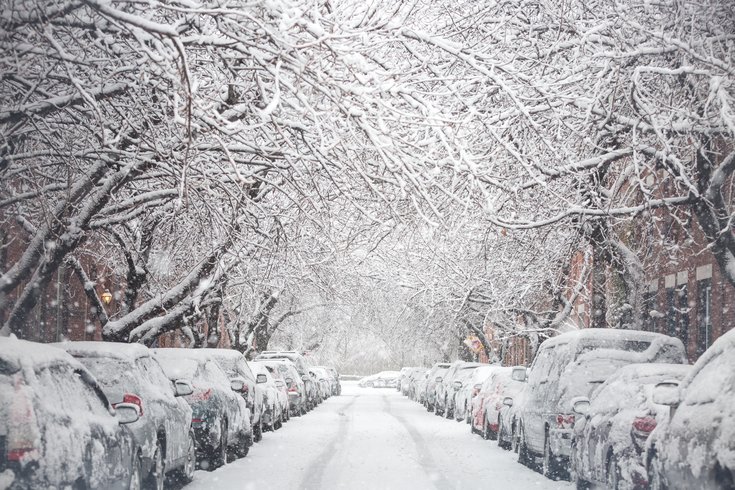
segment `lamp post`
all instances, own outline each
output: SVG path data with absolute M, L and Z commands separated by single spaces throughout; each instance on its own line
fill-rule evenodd
M 104 289 L 106 290 L 102 293 L 100 298 L 105 305 L 109 305 L 111 302 L 113 297 L 109 290 L 110 289 Z

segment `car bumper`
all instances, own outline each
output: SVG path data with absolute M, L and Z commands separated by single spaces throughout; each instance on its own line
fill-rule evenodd
M 570 457 L 571 453 L 571 441 L 573 430 L 571 429 L 552 429 L 549 431 L 550 445 L 552 452 L 555 456 Z

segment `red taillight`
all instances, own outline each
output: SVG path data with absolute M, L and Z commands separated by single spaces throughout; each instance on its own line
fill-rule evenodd
M 24 447 L 20 448 L 13 448 L 8 450 L 7 456 L 7 460 L 14 462 L 19 462 L 28 455 L 34 457 L 35 457 L 35 448 L 31 447 Z
M 200 423 L 204 422 L 204 419 L 198 418 L 192 418 L 192 423 Z
M 197 391 L 190 395 L 190 401 L 205 401 L 207 400 L 211 397 L 212 391 L 211 387 L 210 389 Z
M 296 385 L 293 385 L 288 388 L 289 393 L 290 392 L 297 392 L 298 390 Z
M 127 393 L 123 395 L 123 399 L 121 403 L 133 404 L 137 406 L 139 410 L 139 416 L 143 417 L 143 403 L 141 398 L 134 394 Z M 117 404 L 113 405 L 116 406 Z
M 573 427 L 575 420 L 575 415 L 570 415 L 558 414 L 556 420 L 558 428 L 563 429 L 569 429 Z
M 650 416 L 643 417 L 636 417 L 633 423 L 633 427 L 636 431 L 648 434 L 654 430 L 657 424 L 656 419 Z

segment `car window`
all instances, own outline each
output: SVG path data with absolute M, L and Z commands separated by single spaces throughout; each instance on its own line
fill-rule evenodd
M 167 378 L 160 365 L 154 359 L 145 357 L 147 358 L 138 358 L 137 363 L 149 382 L 155 389 L 163 394 L 173 396 L 173 389 L 171 381 Z
M 554 347 L 543 348 L 539 353 L 537 358 L 534 362 L 529 374 L 529 384 L 537 384 L 547 379 L 549 370 L 553 359 L 553 355 Z
M 134 365 L 121 359 L 102 357 L 79 357 L 78 359 L 94 376 L 99 384 L 105 389 L 117 389 L 123 391 L 136 392 L 140 392 L 140 384 L 138 371 Z
M 207 380 L 213 383 L 222 387 L 229 387 L 230 381 L 228 377 L 215 361 L 207 361 L 204 366 L 203 377 Z
M 256 379 L 252 371 L 244 358 L 240 358 L 242 359 L 238 359 L 237 365 L 241 376 L 243 376 L 247 379 L 252 380 Z

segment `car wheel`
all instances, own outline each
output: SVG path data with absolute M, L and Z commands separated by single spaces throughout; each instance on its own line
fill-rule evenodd
M 550 438 L 548 432 L 545 437 L 542 467 L 542 474 L 546 477 L 552 480 L 557 480 L 561 479 L 563 470 L 557 458 L 553 453 L 550 444 Z
M 196 468 L 196 440 L 193 432 L 190 432 L 188 438 L 188 445 L 184 464 L 179 473 L 181 480 L 185 483 L 189 483 L 193 481 Z
M 513 453 L 518 454 L 519 452 L 520 441 L 518 432 L 515 424 L 513 424 L 511 430 L 511 449 Z
M 147 478 L 145 484 L 145 488 L 149 490 L 163 490 L 164 486 L 165 476 L 163 456 L 163 450 L 160 441 L 157 443 L 155 452 L 153 458 L 153 465 Z
M 487 419 L 485 419 L 483 423 L 482 437 L 484 440 L 488 440 L 489 438 L 489 424 L 487 423 Z
M 141 464 L 139 455 L 136 454 L 132 459 L 131 471 L 130 475 L 129 486 L 129 490 L 142 490 L 142 475 Z
M 240 434 L 238 442 L 235 453 L 238 458 L 242 458 L 248 455 L 251 444 L 251 436 L 247 434 Z
M 523 426 L 519 424 L 518 435 L 518 462 L 521 464 L 530 468 L 532 465 L 533 460 L 532 459 L 526 443 L 524 435 Z
M 217 448 L 215 448 L 213 458 L 213 464 L 211 465 L 211 469 L 215 469 L 227 464 L 228 449 L 227 438 L 227 422 L 223 420 L 221 428 L 221 432 L 219 444 Z
M 612 490 L 618 490 L 619 486 L 620 474 L 616 456 L 613 454 L 611 454 L 608 460 L 607 473 L 607 487 Z
M 262 420 L 261 418 L 257 424 L 253 426 L 253 438 L 254 442 L 260 442 L 262 439 L 262 435 L 263 429 Z
M 487 430 L 486 439 L 489 440 L 493 441 L 497 440 L 498 436 L 498 433 L 492 430 L 492 429 L 486 418 L 485 421 L 486 426 Z
M 502 449 L 506 450 L 510 449 L 511 444 L 507 441 L 503 440 L 503 434 L 504 434 L 503 430 L 502 419 L 499 419 L 498 428 L 498 435 L 497 440 L 498 446 Z

